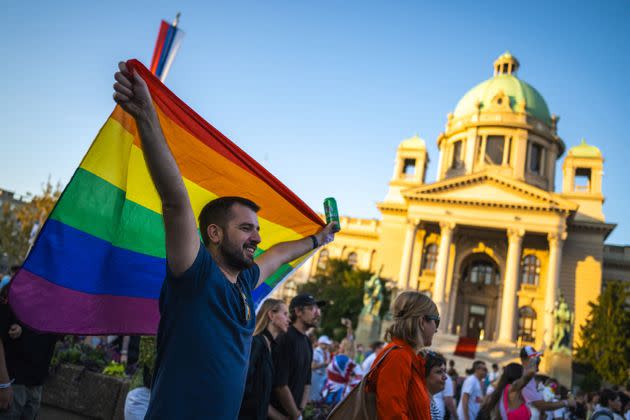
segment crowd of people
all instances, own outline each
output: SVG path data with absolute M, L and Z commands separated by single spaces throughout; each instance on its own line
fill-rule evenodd
M 351 321 L 342 319 L 347 334 L 338 344 L 326 336 L 313 337 L 327 303 L 307 294 L 299 294 L 288 303 L 268 298 L 255 314 L 252 291 L 282 266 L 333 240 L 337 226 L 332 222 L 306 238 L 276 244 L 254 259 L 262 239 L 257 214 L 261 207 L 247 198 L 226 196 L 208 202 L 196 221 L 187 189 L 166 140 L 146 82 L 121 62 L 114 83 L 114 100 L 135 120 L 143 155 L 162 204 L 167 261 L 166 273 L 160 296 L 155 366 L 150 376 L 145 370 L 143 387 L 129 393 L 125 409 L 127 419 L 211 418 L 216 419 L 302 419 L 308 407 L 322 407 L 321 417 L 349 402 L 357 388 L 374 397 L 365 408 L 381 419 L 497 419 L 518 420 L 528 418 L 551 420 L 570 418 L 628 417 L 628 394 L 606 389 L 596 395 L 572 397 L 557 381 L 537 374 L 541 354 L 529 346 L 521 350 L 521 363 L 494 367 L 490 374 L 484 361 L 475 361 L 463 381 L 443 356 L 430 350 L 441 320 L 436 304 L 424 294 L 414 291 L 399 292 L 391 307 L 392 322 L 385 332 L 385 343 L 375 341 L 367 352 L 356 345 Z M 0 411 L 0 418 L 35 418 L 41 396 L 42 366 L 48 367 L 56 336 L 33 333 L 13 319 L 5 301 L 0 321 Z

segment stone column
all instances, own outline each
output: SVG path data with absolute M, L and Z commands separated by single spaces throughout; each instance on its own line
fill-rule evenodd
M 409 277 L 409 287 L 414 290 L 418 290 L 419 286 L 419 282 L 420 268 L 422 260 L 424 249 L 424 239 L 426 235 L 426 231 L 419 224 L 418 226 L 415 238 L 415 243 L 419 246 L 414 246 L 414 250 L 411 257 L 411 263 Z
M 553 314 L 557 297 L 557 291 L 559 286 L 559 282 L 562 254 L 562 248 L 566 234 L 551 233 L 548 235 L 549 251 L 549 257 L 547 277 L 546 282 L 544 320 L 544 347 L 550 347 L 553 336 L 554 321 Z
M 515 338 L 514 330 L 515 324 L 515 316 L 517 313 L 517 294 L 519 271 L 521 259 L 522 239 L 525 232 L 521 229 L 508 229 L 508 244 L 507 261 L 502 296 L 502 300 L 500 316 L 500 326 L 499 330 L 498 341 L 509 343 L 513 342 Z
M 433 293 L 433 299 L 437 306 L 441 317 L 446 317 L 445 298 L 445 293 L 447 277 L 447 272 L 449 260 L 450 247 L 452 242 L 453 233 L 455 226 L 455 222 L 440 222 L 441 235 L 436 266 Z
M 402 255 L 399 274 L 398 285 L 398 290 L 407 290 L 409 287 L 409 274 L 416 234 L 418 226 L 418 222 L 410 219 L 407 225 L 406 235 Z

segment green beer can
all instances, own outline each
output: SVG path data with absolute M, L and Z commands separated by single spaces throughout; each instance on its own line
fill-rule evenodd
M 332 232 L 338 232 L 340 229 L 340 222 L 337 205 L 335 198 L 329 197 L 324 200 L 324 208 L 325 212 L 326 222 L 328 224 L 332 222 L 336 222 L 336 225 Z

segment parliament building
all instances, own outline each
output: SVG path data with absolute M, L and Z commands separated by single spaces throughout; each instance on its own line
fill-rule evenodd
M 437 182 L 425 183 L 429 158 L 424 141 L 417 136 L 402 141 L 395 152 L 395 163 L 387 194 L 377 206 L 381 216 L 378 220 L 342 217 L 341 230 L 333 243 L 321 249 L 291 277 L 277 293 L 289 298 L 298 283 L 307 281 L 332 258 L 341 258 L 362 269 L 377 271 L 382 267 L 381 277 L 397 290 L 418 290 L 432 297 L 441 313 L 441 335 L 469 338 L 513 347 L 526 343 L 548 349 L 552 340 L 555 304 L 562 294 L 574 316 L 573 346 L 579 339 L 578 329 L 585 321 L 589 312 L 588 302 L 596 300 L 606 279 L 605 254 L 611 254 L 610 271 L 621 280 L 628 280 L 630 255 L 628 247 L 603 245 L 616 224 L 607 222 L 602 208 L 604 201 L 602 190 L 604 159 L 598 148 L 584 141 L 568 150 L 558 131 L 558 117 L 551 113 L 543 96 L 532 86 L 518 77 L 519 60 L 506 52 L 494 62 L 492 77 L 469 90 L 448 115 L 445 131 L 436 138 L 439 150 Z M 555 185 L 556 170 L 562 170 L 561 185 Z

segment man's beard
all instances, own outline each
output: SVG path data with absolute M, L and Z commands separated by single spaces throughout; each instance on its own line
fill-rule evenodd
M 227 237 L 226 240 L 221 243 L 219 250 L 224 259 L 225 263 L 231 267 L 238 270 L 242 270 L 250 268 L 254 263 L 253 256 L 250 260 L 245 254 L 245 245 L 240 247 L 234 244 Z
M 313 328 L 318 326 L 320 322 L 321 319 L 318 317 L 319 318 L 315 318 L 309 322 L 303 322 L 306 327 L 309 328 Z

